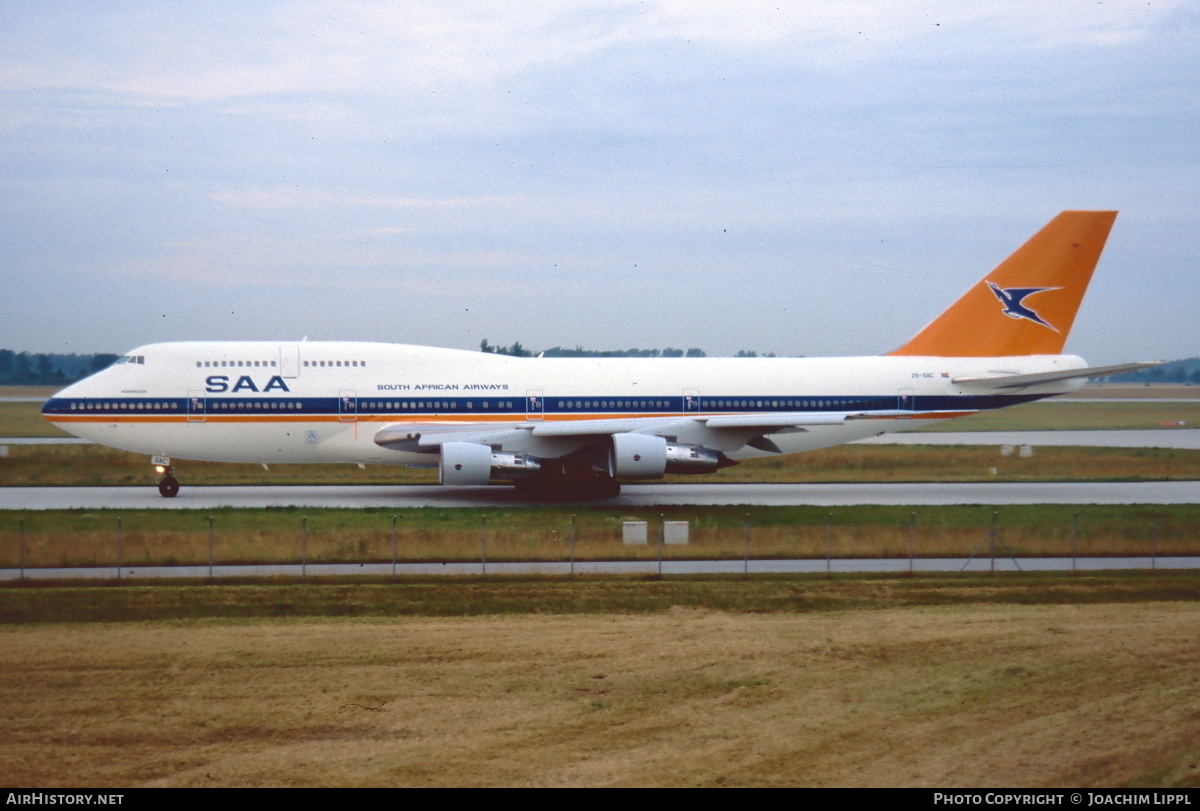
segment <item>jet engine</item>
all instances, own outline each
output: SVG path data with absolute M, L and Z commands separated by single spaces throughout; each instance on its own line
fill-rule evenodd
M 439 462 L 439 482 L 445 485 L 483 485 L 494 479 L 514 479 L 536 476 L 541 468 L 541 460 L 528 454 L 520 453 L 496 452 L 490 446 L 476 443 L 457 442 L 442 444 Z
M 668 443 L 664 437 L 645 434 L 620 433 L 612 435 L 608 461 L 608 473 L 615 478 L 660 478 L 667 473 L 710 473 L 730 463 L 722 454 L 709 448 Z

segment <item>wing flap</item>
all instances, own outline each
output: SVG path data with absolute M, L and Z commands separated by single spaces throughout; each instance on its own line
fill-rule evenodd
M 712 429 L 746 429 L 750 428 L 767 430 L 774 428 L 801 428 L 805 426 L 836 425 L 843 423 L 851 416 L 851 412 L 813 413 L 790 412 L 778 414 L 758 414 L 722 415 L 696 418 Z
M 373 440 L 379 446 L 399 450 L 418 452 L 431 452 L 445 442 L 477 442 L 488 445 L 488 439 L 509 434 L 522 423 L 495 424 L 420 423 L 391 424 L 381 429 L 374 435 Z
M 617 433 L 647 433 L 680 422 L 680 417 L 664 418 L 589 419 L 582 419 L 535 423 L 532 427 L 532 434 L 536 437 L 561 437 L 607 435 Z

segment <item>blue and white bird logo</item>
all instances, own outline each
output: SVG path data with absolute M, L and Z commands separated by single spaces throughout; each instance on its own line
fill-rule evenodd
M 993 283 L 989 281 L 988 286 L 998 299 L 1004 306 L 1003 313 L 1011 318 L 1029 320 L 1058 332 L 1056 328 L 1047 322 L 1034 310 L 1023 303 L 1026 298 L 1034 294 L 1050 290 L 1055 290 L 1061 288 L 1010 288 L 1002 289 Z

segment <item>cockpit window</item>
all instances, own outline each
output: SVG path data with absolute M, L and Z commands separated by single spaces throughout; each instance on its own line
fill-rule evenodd
M 118 365 L 128 363 L 140 364 L 144 365 L 145 361 L 145 356 L 139 356 L 130 355 L 119 357 L 114 363 L 113 365 Z

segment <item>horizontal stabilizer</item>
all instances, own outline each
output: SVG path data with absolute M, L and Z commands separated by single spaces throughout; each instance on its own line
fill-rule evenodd
M 959 385 L 997 389 L 1019 388 L 1074 379 L 1104 377 L 1161 365 L 1161 360 L 1152 362 L 1139 362 L 1100 367 L 1087 367 L 1069 370 L 1028 374 L 998 375 L 982 377 L 953 378 L 952 382 Z

